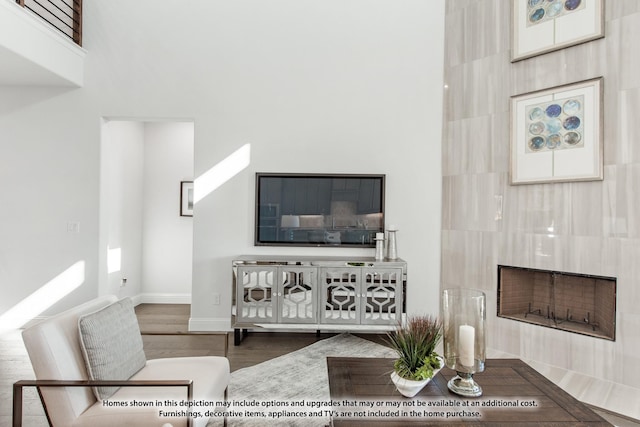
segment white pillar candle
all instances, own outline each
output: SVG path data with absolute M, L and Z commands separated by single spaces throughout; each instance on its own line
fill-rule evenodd
M 467 367 L 471 367 L 475 365 L 474 356 L 474 352 L 475 330 L 473 326 L 467 325 L 461 325 L 459 328 L 459 347 L 458 345 L 459 358 L 460 364 Z

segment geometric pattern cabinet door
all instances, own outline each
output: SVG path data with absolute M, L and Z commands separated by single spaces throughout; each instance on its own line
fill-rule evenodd
M 402 318 L 403 290 L 403 272 L 402 268 L 384 268 L 364 267 L 362 270 L 362 276 L 361 291 L 362 301 L 361 324 L 382 324 L 387 325 L 400 322 Z
M 401 259 L 380 261 L 372 258 L 281 256 L 249 255 L 233 260 L 232 294 L 233 298 L 231 317 L 235 344 L 239 345 L 248 330 L 258 328 L 316 330 L 330 329 L 356 331 L 374 330 L 380 331 L 393 329 L 402 319 L 405 309 L 407 263 Z
M 236 287 L 237 319 L 239 322 L 260 323 L 275 323 L 277 320 L 277 299 L 276 295 L 279 281 L 277 267 L 269 266 L 238 266 L 236 281 Z
M 317 268 L 313 267 L 287 266 L 280 266 L 277 275 L 283 279 L 279 285 L 278 294 L 278 323 L 318 323 L 317 305 L 318 301 L 317 272 Z
M 322 285 L 320 316 L 320 322 L 327 324 L 359 324 L 361 307 L 360 300 L 360 268 L 354 268 L 326 267 L 320 269 L 319 279 Z

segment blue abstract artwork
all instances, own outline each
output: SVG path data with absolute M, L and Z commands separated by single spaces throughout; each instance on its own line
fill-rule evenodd
M 584 146 L 582 134 L 584 126 L 584 95 L 574 97 L 555 100 L 548 102 L 530 105 L 526 110 L 526 152 L 535 153 L 544 151 L 576 148 Z

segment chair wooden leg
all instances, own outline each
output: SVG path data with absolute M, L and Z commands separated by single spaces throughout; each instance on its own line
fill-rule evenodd
M 22 427 L 22 419 L 23 391 L 22 386 L 18 384 L 13 384 L 13 407 L 12 418 L 13 422 L 12 427 Z

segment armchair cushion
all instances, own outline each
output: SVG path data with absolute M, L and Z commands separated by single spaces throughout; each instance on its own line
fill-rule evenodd
M 181 402 L 186 400 L 187 395 L 185 387 L 128 387 L 124 386 L 108 399 L 111 402 L 143 402 L 140 406 L 127 405 L 127 407 L 103 405 L 101 400 L 91 407 L 74 423 L 72 427 L 94 427 L 129 426 L 145 427 L 154 426 L 159 427 L 169 423 L 174 427 L 186 427 L 186 418 L 160 415 L 160 410 L 167 412 L 189 410 L 195 412 L 200 412 L 200 416 L 194 419 L 193 427 L 203 427 L 207 425 L 209 417 L 204 415 L 207 410 L 214 411 L 216 407 L 202 406 L 190 408 L 183 406 L 144 406 L 144 402 L 155 402 L 169 400 Z M 225 390 L 230 380 L 230 372 L 228 359 L 214 356 L 201 356 L 199 357 L 180 357 L 149 360 L 144 368 L 133 376 L 130 380 L 171 380 L 188 378 L 193 379 L 193 401 L 214 402 L 221 402 L 225 400 Z
M 124 298 L 105 307 L 93 313 L 82 315 L 78 320 L 81 347 L 89 379 L 96 380 L 125 380 L 130 378 L 146 365 L 146 358 L 143 348 L 143 344 L 137 320 L 131 299 Z M 109 399 L 120 387 L 94 387 L 94 393 L 98 400 Z

